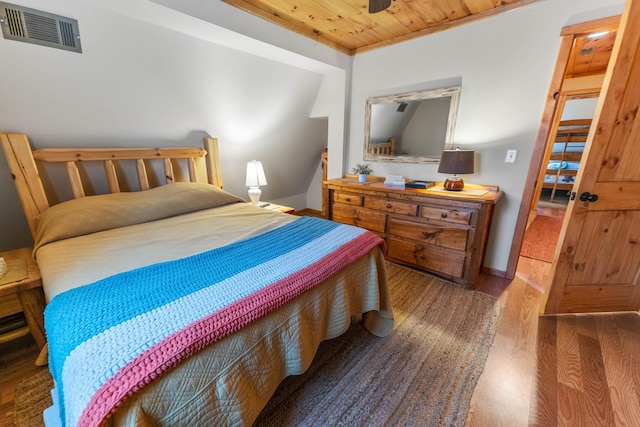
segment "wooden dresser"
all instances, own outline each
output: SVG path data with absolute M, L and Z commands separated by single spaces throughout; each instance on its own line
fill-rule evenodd
M 473 286 L 482 267 L 494 206 L 503 194 L 497 187 L 466 184 L 464 193 L 416 189 L 399 189 L 385 186 L 380 178 L 371 178 L 365 183 L 359 183 L 356 178 L 347 177 L 324 181 L 323 185 L 328 192 L 328 218 L 343 223 L 360 226 L 377 233 L 387 241 L 387 260 L 420 268 L 462 284 Z M 436 189 L 442 183 L 436 183 Z

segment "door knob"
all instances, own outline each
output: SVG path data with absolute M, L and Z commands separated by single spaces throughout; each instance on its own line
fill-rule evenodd
M 580 200 L 582 201 L 595 202 L 598 200 L 598 195 L 596 194 L 592 194 L 588 192 L 583 192 L 580 196 Z

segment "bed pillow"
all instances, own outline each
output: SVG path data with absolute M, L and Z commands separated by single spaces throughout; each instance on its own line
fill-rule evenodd
M 50 242 L 120 227 L 147 222 L 243 201 L 238 197 L 223 191 L 211 184 L 179 182 L 165 185 L 144 191 L 116 193 L 83 197 L 71 200 L 52 206 L 36 218 L 36 234 L 35 249 Z
M 568 167 L 568 163 L 564 161 L 560 162 L 550 162 L 547 168 L 548 169 L 565 169 Z

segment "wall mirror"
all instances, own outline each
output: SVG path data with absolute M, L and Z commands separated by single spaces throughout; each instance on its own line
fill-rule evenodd
M 451 87 L 400 94 L 368 98 L 366 102 L 365 119 L 364 159 L 371 161 L 391 161 L 413 163 L 439 163 L 442 149 L 453 149 L 453 137 L 457 115 L 461 86 Z

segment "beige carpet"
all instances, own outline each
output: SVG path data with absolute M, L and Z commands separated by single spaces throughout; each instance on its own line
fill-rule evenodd
M 494 298 L 414 270 L 388 263 L 387 267 L 396 322 L 395 332 L 387 338 L 377 338 L 367 332 L 357 320 L 345 334 L 322 344 L 310 368 L 304 375 L 286 378 L 256 422 L 260 426 L 349 425 L 372 425 L 464 426 L 473 390 L 481 373 L 494 335 L 499 306 Z M 42 425 L 41 411 L 49 404 L 50 377 L 45 372 L 20 384 L 16 393 L 16 427 Z

